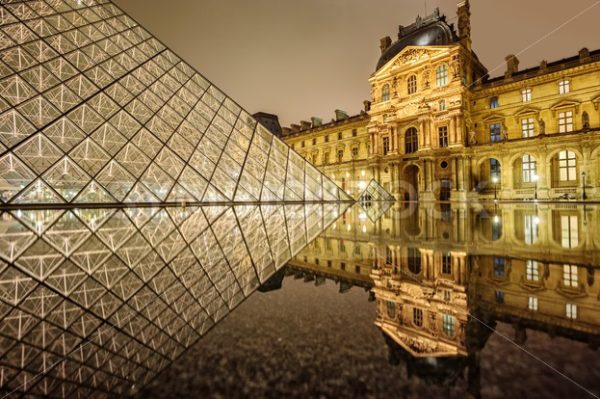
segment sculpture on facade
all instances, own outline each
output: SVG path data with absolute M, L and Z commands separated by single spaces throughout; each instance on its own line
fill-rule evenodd
M 545 134 L 545 123 L 543 119 L 541 117 L 538 121 L 539 129 L 539 131 L 541 135 Z
M 469 145 L 476 145 L 477 143 L 476 136 L 476 132 L 472 130 L 470 131 L 469 132 Z
M 585 131 L 586 130 L 590 128 L 590 124 L 589 115 L 585 110 L 582 114 L 582 127 Z

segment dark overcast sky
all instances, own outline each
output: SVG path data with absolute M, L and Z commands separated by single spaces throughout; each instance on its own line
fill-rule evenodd
M 283 126 L 315 115 L 330 120 L 336 107 L 355 114 L 362 109 L 362 101 L 369 98 L 368 76 L 373 72 L 379 55 L 379 39 L 387 35 L 396 38 L 398 25 L 407 25 L 413 22 L 417 14 L 425 15 L 425 0 L 114 0 L 118 5 L 250 112 L 264 111 L 278 114 Z M 472 0 L 472 33 L 474 50 L 489 69 L 500 66 L 492 75 L 504 73 L 504 56 L 511 53 L 517 53 L 590 6 L 597 5 L 519 56 L 521 69 L 536 65 L 543 59 L 550 61 L 574 55 L 583 47 L 594 49 L 600 48 L 600 36 L 596 33 L 600 16 L 600 0 Z M 457 0 L 427 0 L 428 12 L 437 6 L 455 23 Z

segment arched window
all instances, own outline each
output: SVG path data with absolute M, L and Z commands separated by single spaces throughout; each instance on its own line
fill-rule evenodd
M 527 154 L 522 157 L 522 177 L 524 183 L 535 183 L 537 180 L 537 167 L 535 158 L 528 154 Z
M 410 75 L 407 81 L 407 91 L 409 95 L 417 92 L 417 77 L 414 75 Z
M 558 157 L 559 181 L 573 181 L 577 180 L 577 161 L 576 154 L 571 151 L 565 150 L 559 152 Z
M 441 64 L 436 70 L 436 85 L 439 86 L 444 86 L 448 84 L 448 68 L 446 64 Z
M 408 265 L 409 271 L 414 274 L 420 274 L 421 270 L 421 254 L 419 249 L 417 248 L 408 248 L 408 257 L 407 255 Z
M 382 100 L 383 102 L 391 100 L 390 99 L 390 86 L 387 84 L 385 84 L 382 88 Z
M 406 154 L 417 152 L 418 148 L 418 136 L 417 129 L 413 127 L 410 128 L 405 131 L 405 153 L 408 153 Z

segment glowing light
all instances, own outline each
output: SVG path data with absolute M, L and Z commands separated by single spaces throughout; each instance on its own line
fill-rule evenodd
M 533 174 L 531 178 L 533 182 L 537 182 L 539 178 L 537 174 Z
M 497 182 L 499 181 L 497 176 L 493 176 L 495 177 L 492 177 L 492 182 L 495 184 L 499 183 Z
M 347 226 L 347 231 L 351 231 L 351 226 L 349 223 Z
M 367 216 L 364 212 L 361 212 L 358 217 L 360 221 L 361 220 L 366 220 Z
M 535 216 L 533 219 L 533 223 L 536 225 L 538 225 L 540 221 L 538 216 Z
M 366 225 L 363 224 L 362 227 L 362 233 L 366 233 L 367 231 Z
M 365 170 L 361 170 L 361 176 L 363 176 L 363 178 L 366 174 Z
M 363 181 L 359 181 L 358 186 L 359 189 L 364 190 L 366 187 L 366 183 Z
M 495 215 L 493 219 L 493 223 L 496 224 L 498 224 L 500 221 L 500 217 L 497 215 Z

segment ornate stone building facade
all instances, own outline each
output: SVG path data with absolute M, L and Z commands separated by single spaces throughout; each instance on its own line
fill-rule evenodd
M 381 40 L 381 55 L 375 72 L 370 76 L 371 98 L 368 115 L 321 126 L 305 121 L 284 138 L 310 160 L 356 197 L 358 186 L 364 176 L 373 177 L 398 198 L 428 200 L 464 200 L 476 198 L 521 199 L 600 199 L 600 51 L 581 50 L 577 56 L 553 62 L 542 61 L 539 66 L 520 71 L 517 56 L 506 56 L 506 72 L 501 76 L 491 78 L 471 47 L 470 6 L 468 0 L 459 3 L 457 29 L 437 11 L 425 18 L 418 17 L 410 26 L 400 28 L 395 42 L 389 36 Z M 359 132 L 348 145 L 331 145 L 326 138 L 336 134 L 351 119 Z M 340 163 L 337 157 L 338 151 L 344 151 Z M 305 147 L 297 148 L 304 141 Z

